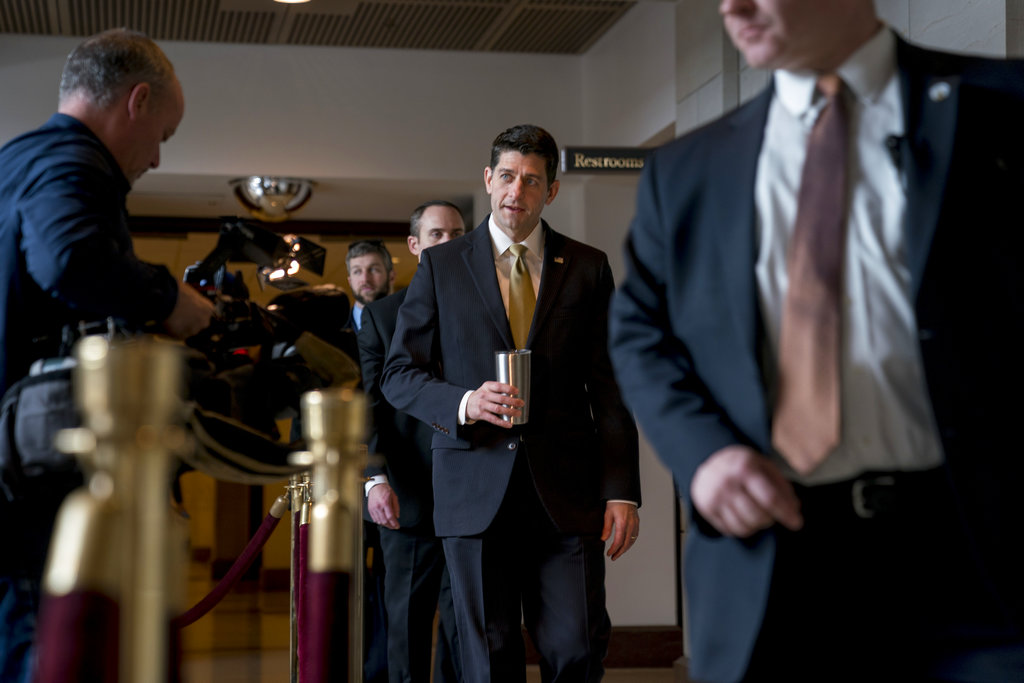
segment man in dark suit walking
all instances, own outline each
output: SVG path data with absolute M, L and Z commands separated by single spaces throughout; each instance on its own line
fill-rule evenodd
M 373 416 L 367 445 L 372 456 L 380 456 L 382 462 L 372 461 L 366 471 L 367 510 L 372 521 L 378 524 L 385 565 L 384 599 L 388 622 L 387 650 L 389 678 L 392 683 L 430 682 L 434 614 L 439 611 L 439 620 L 433 682 L 454 683 L 461 680 L 455 620 L 451 600 L 451 590 L 440 539 L 434 534 L 431 459 L 431 428 L 415 418 L 392 407 L 380 391 L 380 376 L 397 323 L 398 310 L 406 298 L 407 288 L 392 295 L 367 304 L 362 311 L 362 323 L 358 336 L 363 382 Z M 424 203 L 412 212 L 408 242 L 410 252 L 418 258 L 422 250 L 465 234 L 465 221 L 457 206 L 441 200 Z
M 363 673 L 366 683 L 381 683 L 390 679 L 387 664 L 387 620 L 384 594 L 387 566 L 383 561 L 379 530 L 373 522 L 363 520 L 363 542 L 366 565 L 363 592 L 364 662 Z M 382 240 L 362 239 L 351 243 L 346 253 L 347 278 L 354 300 L 343 330 L 346 346 L 343 350 L 359 362 L 361 353 L 356 338 L 361 327 L 361 318 L 366 305 L 391 294 L 395 275 L 390 254 Z
M 611 351 L 623 393 L 687 499 L 690 517 L 685 566 L 692 677 L 702 681 L 822 680 L 1005 681 L 1024 677 L 1022 564 L 1003 538 L 1017 535 L 1024 521 L 1019 492 L 1024 466 L 1016 426 L 1024 367 L 1018 345 L 1024 331 L 1024 238 L 1018 203 L 1024 184 L 1024 64 L 944 54 L 909 46 L 878 21 L 871 0 L 722 0 L 726 31 L 751 66 L 774 69 L 771 87 L 738 110 L 657 151 L 648 159 L 627 244 L 628 276 L 612 302 Z
M 633 545 L 639 530 L 638 434 L 613 379 L 607 351 L 607 307 L 613 284 L 605 254 L 561 235 L 541 221 L 541 210 L 557 196 L 557 145 L 545 130 L 529 125 L 512 127 L 496 137 L 484 179 L 492 210 L 489 218 L 468 235 L 425 251 L 402 308 L 381 384 L 389 402 L 433 427 L 434 528 L 442 538 L 451 578 L 465 680 L 472 682 L 525 680 L 524 649 L 519 624 L 524 623 L 540 654 L 543 680 L 600 681 L 610 628 L 604 597 L 604 542 L 611 539 L 607 552 L 614 560 Z M 516 387 L 496 382 L 495 351 L 526 347 L 533 353 L 528 423 L 514 426 L 504 418 L 519 415 L 524 404 Z

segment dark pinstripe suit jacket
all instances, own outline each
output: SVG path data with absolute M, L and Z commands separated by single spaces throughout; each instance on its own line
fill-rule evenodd
M 484 422 L 466 426 L 457 425 L 458 407 L 464 394 L 495 378 L 494 351 L 515 348 L 497 281 L 491 242 L 486 220 L 477 229 L 460 238 L 425 250 L 398 317 L 398 324 L 384 370 L 382 388 L 390 404 L 433 426 L 435 527 L 440 536 L 478 535 L 489 526 L 502 500 L 520 443 L 525 443 L 537 490 L 554 523 L 564 533 L 600 533 L 606 499 L 640 500 L 637 431 L 614 382 L 607 350 L 607 313 L 613 282 L 606 256 L 598 250 L 560 235 L 544 223 L 545 241 L 542 276 L 528 347 L 532 352 L 530 423 L 507 431 Z

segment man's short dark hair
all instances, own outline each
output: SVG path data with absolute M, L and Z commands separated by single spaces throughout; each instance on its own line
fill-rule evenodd
M 384 263 L 387 273 L 393 272 L 393 265 L 391 255 L 382 240 L 370 239 L 365 240 L 359 240 L 350 244 L 346 255 L 346 268 L 350 273 L 350 263 L 351 259 L 366 255 L 373 254 L 379 255 Z
M 84 41 L 69 54 L 62 73 L 59 91 L 60 102 L 76 92 L 84 93 L 93 103 L 102 108 L 107 106 L 137 84 L 145 82 L 150 84 L 155 98 L 161 98 L 169 89 L 175 78 L 173 66 L 159 46 L 143 33 L 123 28 L 115 28 L 93 35 Z
M 423 203 L 414 209 L 410 219 L 410 235 L 419 239 L 420 223 L 423 215 L 426 209 L 437 206 L 449 208 L 457 212 L 465 227 L 465 219 L 460 208 L 451 202 L 444 200 L 432 200 Z
M 503 152 L 516 151 L 523 155 L 536 154 L 544 160 L 549 188 L 555 181 L 559 158 L 559 152 L 554 139 L 545 129 L 529 124 L 513 126 L 499 134 L 492 143 L 491 157 L 489 166 L 493 170 L 497 165 Z

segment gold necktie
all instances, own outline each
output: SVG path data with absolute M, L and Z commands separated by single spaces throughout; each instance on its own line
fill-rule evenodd
M 839 76 L 831 75 L 819 79 L 818 88 L 828 101 L 818 117 L 810 135 L 798 198 L 797 216 L 788 254 L 788 288 L 783 306 L 779 345 L 779 389 L 772 427 L 773 445 L 798 472 L 805 474 L 814 470 L 840 442 L 840 297 L 845 243 L 848 121 Z
M 536 301 L 531 276 L 526 265 L 525 256 L 528 250 L 525 245 L 513 244 L 509 248 L 515 259 L 511 269 L 509 284 L 509 320 L 515 344 L 518 349 L 525 349 L 531 325 Z

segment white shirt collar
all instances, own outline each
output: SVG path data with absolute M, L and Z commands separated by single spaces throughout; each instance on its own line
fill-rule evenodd
M 896 70 L 896 40 L 891 30 L 883 25 L 876 34 L 859 48 L 836 70 L 849 89 L 859 99 L 873 104 L 881 97 L 887 84 Z M 808 71 L 793 71 L 777 70 L 773 73 L 776 93 L 781 104 L 794 116 L 801 117 L 814 107 L 815 87 L 818 74 Z
M 506 252 L 513 243 L 511 239 L 497 226 L 492 213 L 488 219 L 488 227 L 495 258 L 496 259 Z M 543 230 L 539 228 L 542 223 L 538 223 L 524 240 L 519 243 L 526 246 L 533 255 L 540 259 L 543 254 L 544 243 Z

